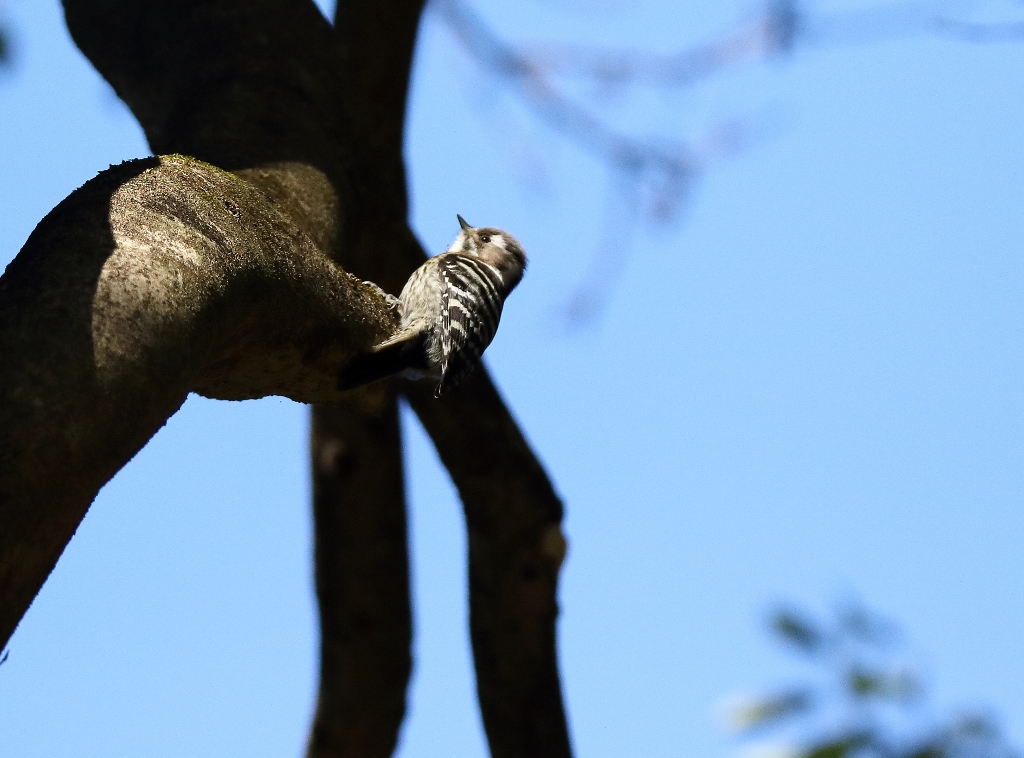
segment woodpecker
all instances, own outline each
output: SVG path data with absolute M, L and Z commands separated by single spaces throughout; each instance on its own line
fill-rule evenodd
M 411 275 L 395 304 L 399 310 L 400 328 L 396 334 L 355 359 L 344 369 L 339 379 L 339 389 L 350 389 L 401 372 L 411 376 L 432 376 L 438 380 L 434 397 L 439 397 L 454 387 L 474 370 L 496 333 L 504 301 L 522 278 L 527 262 L 523 248 L 513 236 L 499 229 L 471 227 L 461 216 L 457 216 L 461 228 L 455 240 L 446 252 L 429 259 Z

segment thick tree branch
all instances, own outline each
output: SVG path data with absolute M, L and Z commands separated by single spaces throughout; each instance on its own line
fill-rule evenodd
M 388 193 L 350 135 L 340 49 L 333 30 L 311 2 L 217 0 L 206 3 L 160 0 L 141 5 L 131 0 L 65 0 L 66 16 L 75 41 L 137 115 L 154 150 L 170 146 L 232 169 L 273 196 L 298 224 L 347 268 L 397 294 L 418 259 L 395 265 L 411 236 L 405 225 L 405 192 L 391 192 L 390 208 L 381 210 Z M 321 615 L 321 679 L 319 700 L 309 746 L 310 756 L 387 757 L 396 743 L 409 673 L 411 630 L 404 526 L 404 502 L 400 437 L 394 396 L 389 396 L 368 414 L 357 405 L 314 407 L 311 455 L 314 464 L 315 570 Z M 390 273 L 377 264 L 378 254 L 393 262 Z
M 435 400 L 429 386 L 407 386 L 405 394 L 427 430 L 458 489 L 466 514 L 469 550 L 470 621 L 478 690 L 485 727 L 494 758 L 553 758 L 572 755 L 563 706 L 557 667 L 555 623 L 558 610 L 556 595 L 559 569 L 566 552 L 566 541 L 561 531 L 562 505 L 546 475 L 486 373 L 481 372 L 441 400 Z
M 377 2 L 343 0 L 337 4 L 334 26 L 346 74 L 340 82 L 345 89 L 349 113 L 362 139 L 391 161 L 402 156 L 407 95 L 416 37 L 425 0 L 381 0 Z
M 342 3 L 336 30 L 331 30 L 310 2 L 215 0 L 199 4 L 183 0 L 64 0 L 69 27 L 77 43 L 137 115 L 154 149 L 187 152 L 236 172 L 275 198 L 280 208 L 349 270 L 395 294 L 424 256 L 406 223 L 405 181 L 401 150 L 405 95 L 421 3 L 416 0 Z M 557 530 L 560 509 L 543 472 L 496 392 L 462 410 L 448 403 L 426 410 L 418 399 L 412 402 L 439 449 L 460 450 L 461 466 L 445 457 L 472 521 L 493 525 L 483 531 L 471 525 L 473 575 L 485 589 L 472 593 L 473 637 L 482 707 L 494 755 L 569 755 L 554 648 L 556 560 L 537 557 L 538 545 L 564 545 Z M 372 595 L 356 579 L 405 547 L 396 514 L 401 512 L 400 444 L 392 395 L 368 411 L 363 395 L 346 408 L 316 407 L 312 443 L 316 487 L 317 575 L 323 636 L 321 693 L 310 753 L 317 755 L 384 755 L 395 740 L 385 736 L 387 720 L 397 729 L 408 661 L 405 566 L 395 563 Z M 393 627 L 384 644 L 361 632 L 359 620 Z M 385 716 L 379 719 L 361 706 L 380 695 Z M 501 470 L 503 479 L 469 475 L 473 471 Z M 495 460 L 508 460 L 508 466 L 489 470 Z
M 0 648 L 7 641 L 100 487 L 141 448 L 192 391 L 216 398 L 239 399 L 275 394 L 306 402 L 338 400 L 335 376 L 346 360 L 391 331 L 396 323 L 381 294 L 340 269 L 263 193 L 233 175 L 192 159 L 173 156 L 129 163 L 108 170 L 72 194 L 41 222 L 0 280 L 0 460 Z
M 307 166 L 306 173 L 281 177 L 289 171 L 257 172 L 245 178 L 262 188 L 271 190 L 282 207 L 330 254 L 335 256 L 351 206 L 350 153 L 345 123 L 338 106 L 340 89 L 326 84 L 340 64 L 330 26 L 312 3 L 270 0 L 191 2 L 184 0 L 153 0 L 144 4 L 128 0 L 65 0 L 65 15 L 72 38 L 138 118 L 154 153 L 180 153 L 194 156 L 230 171 L 275 166 Z
M 555 634 L 557 575 L 566 545 L 560 529 L 562 507 L 546 475 L 484 371 L 451 399 L 438 402 L 426 388 L 406 385 L 405 394 L 426 429 L 456 485 L 464 505 L 469 536 L 471 631 L 482 714 L 493 756 L 568 756 L 571 752 L 558 675 Z M 377 165 L 388 167 L 392 204 L 401 198 L 403 219 L 406 212 L 404 170 L 402 163 L 402 129 L 414 39 L 423 3 L 419 0 L 392 0 L 383 4 L 367 2 L 339 2 L 335 25 L 348 63 L 348 107 L 378 158 Z M 372 270 L 383 279 L 389 278 L 381 267 L 393 269 L 411 256 L 421 260 L 424 254 L 414 242 L 414 255 L 384 255 L 370 248 Z M 357 271 L 360 262 L 341 259 Z
M 322 624 L 321 686 L 319 699 L 308 751 L 308 756 L 388 756 L 393 752 L 405 710 L 405 686 L 411 671 L 411 615 L 408 597 L 408 559 L 404 489 L 397 406 L 393 394 L 379 385 L 358 392 L 346 403 L 318 407 L 313 416 L 311 442 L 316 543 L 316 577 Z

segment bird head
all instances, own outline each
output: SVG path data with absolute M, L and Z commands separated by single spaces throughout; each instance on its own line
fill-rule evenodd
M 476 228 L 468 224 L 459 214 L 457 217 L 461 228 L 459 233 L 447 252 L 467 255 L 478 258 L 496 268 L 501 275 L 507 292 L 514 288 L 521 280 L 527 264 L 526 254 L 518 240 L 509 233 L 493 227 Z

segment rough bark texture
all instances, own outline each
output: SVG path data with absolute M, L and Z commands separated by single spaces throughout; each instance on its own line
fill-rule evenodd
M 342 1 L 333 28 L 308 0 L 63 0 L 72 38 L 139 118 L 154 152 L 190 154 L 235 174 L 204 168 L 243 197 L 266 205 L 267 227 L 252 230 L 254 250 L 269 250 L 277 227 L 305 254 L 349 309 L 309 313 L 303 301 L 280 327 L 262 323 L 267 298 L 284 305 L 295 292 L 274 290 L 272 282 L 305 277 L 304 269 L 281 276 L 261 271 L 240 278 L 239 297 L 206 310 L 185 350 L 208 350 L 193 383 L 170 381 L 150 387 L 152 412 L 130 430 L 90 429 L 115 451 L 102 466 L 82 457 L 82 493 L 72 506 L 45 492 L 46 506 L 32 510 L 23 499 L 3 507 L 17 533 L 44 535 L 41 544 L 0 562 L 0 578 L 14 566 L 38 566 L 31 578 L 15 578 L 34 595 L 97 490 L 150 436 L 193 388 L 218 397 L 252 397 L 255 388 L 328 404 L 314 407 L 312 442 L 317 585 L 322 627 L 321 690 L 308 754 L 318 756 L 388 756 L 395 745 L 409 671 L 410 622 L 400 439 L 395 391 L 405 392 L 453 477 L 465 505 L 470 538 L 471 627 L 481 708 L 493 756 L 569 756 L 570 746 L 561 700 L 555 651 L 556 581 L 565 543 L 560 531 L 561 503 L 485 372 L 440 403 L 416 387 L 372 387 L 341 398 L 320 395 L 323 375 L 393 322 L 372 290 L 355 284 L 322 254 L 395 294 L 424 255 L 406 223 L 407 206 L 402 141 L 406 91 L 422 0 Z M 176 211 L 201 242 L 236 217 L 216 191 L 203 191 L 188 213 Z M 70 222 L 106 237 L 108 257 L 113 223 L 107 223 L 103 202 L 132 183 L 116 172 L 96 184 L 107 188 Z M 130 364 L 127 382 L 138 372 L 175 376 L 177 353 L 159 343 L 147 355 L 152 364 Z M 75 453 L 46 438 L 21 449 L 45 471 Z M 60 361 L 40 367 L 56 389 L 62 386 Z M 13 297 L 0 313 L 16 321 L 25 314 Z M 332 340 L 324 337 L 324 323 L 346 316 Z M 109 413 L 134 412 L 130 392 Z M 68 285 L 89 288 L 87 264 L 83 274 Z M 9 386 L 16 394 L 33 380 L 23 376 Z M 17 620 L 25 608 L 1 600 Z M 109 389 L 100 386 L 95 397 L 108 399 Z M 79 373 L 94 371 L 83 357 Z M 59 244 L 40 238 L 35 247 Z
M 307 402 L 337 400 L 336 375 L 343 362 L 390 331 L 395 322 L 381 295 L 340 269 L 260 191 L 233 175 L 190 158 L 175 156 L 126 163 L 105 172 L 62 201 L 39 225 L 0 279 L 0 399 L 0 646 L 5 643 L 64 548 L 99 488 L 142 447 L 193 390 L 216 398 L 241 399 L 276 394 Z

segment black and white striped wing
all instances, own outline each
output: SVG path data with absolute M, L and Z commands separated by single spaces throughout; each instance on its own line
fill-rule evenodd
M 497 331 L 503 303 L 500 291 L 501 277 L 495 268 L 473 257 L 457 254 L 446 255 L 439 267 L 443 284 L 442 291 L 443 305 L 441 319 L 442 377 L 435 393 L 438 397 L 451 389 L 472 372 Z

